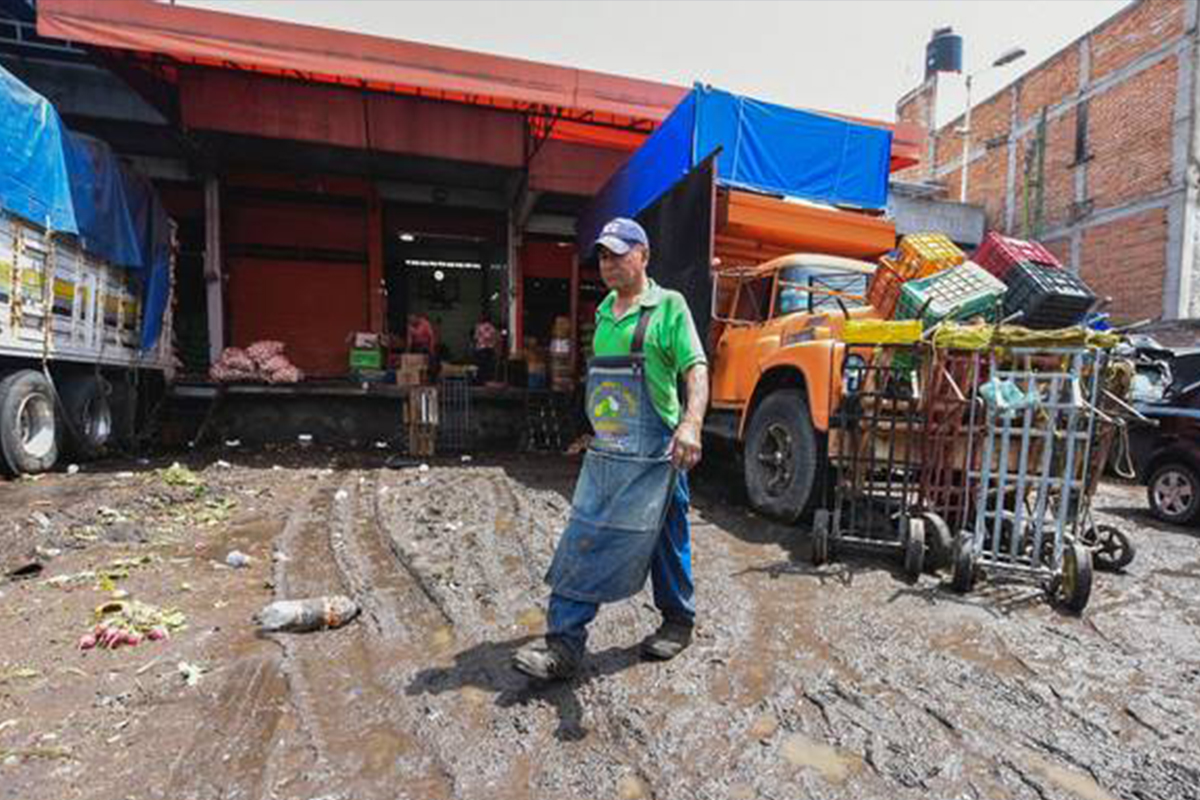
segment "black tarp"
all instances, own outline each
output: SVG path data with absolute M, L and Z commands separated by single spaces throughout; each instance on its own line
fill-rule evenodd
M 681 292 L 687 300 L 702 342 L 707 343 L 711 309 L 712 285 L 710 272 L 713 254 L 715 195 L 716 153 L 697 166 L 636 217 L 646 230 L 651 244 L 650 276 L 662 286 Z

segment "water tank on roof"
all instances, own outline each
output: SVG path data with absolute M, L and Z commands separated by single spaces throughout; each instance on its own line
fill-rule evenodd
M 926 47 L 926 78 L 936 72 L 962 72 L 962 36 L 953 33 L 952 27 L 935 29 L 932 36 Z

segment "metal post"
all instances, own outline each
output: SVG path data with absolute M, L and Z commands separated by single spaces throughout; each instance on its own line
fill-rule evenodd
M 223 277 L 221 251 L 221 222 L 219 180 L 214 176 L 207 178 L 205 185 L 205 231 L 204 276 L 206 283 L 207 316 L 210 352 L 210 362 L 216 363 L 224 349 L 224 336 Z
M 962 176 L 960 188 L 960 203 L 967 203 L 969 164 L 968 165 L 971 133 L 971 97 L 972 75 L 968 74 L 966 78 L 966 108 L 964 120 L 962 155 Z

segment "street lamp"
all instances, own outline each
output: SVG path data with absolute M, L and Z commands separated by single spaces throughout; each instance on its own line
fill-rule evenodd
M 983 69 L 967 75 L 965 80 L 966 90 L 966 109 L 962 134 L 963 138 L 962 153 L 962 176 L 960 188 L 960 202 L 965 203 L 967 199 L 968 179 L 968 162 L 971 132 L 971 91 L 973 78 L 991 69 L 1001 67 L 1014 62 L 1026 55 L 1026 51 L 1018 46 L 1007 50 L 994 60 L 990 66 Z

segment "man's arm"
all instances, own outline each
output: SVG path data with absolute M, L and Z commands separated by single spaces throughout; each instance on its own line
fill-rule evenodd
M 690 470 L 700 461 L 702 454 L 702 445 L 701 441 L 703 422 L 708 402 L 709 391 L 707 366 L 703 363 L 697 363 L 690 368 L 684 376 L 687 389 L 687 405 L 680 423 L 673 436 L 668 454 L 676 467 L 683 470 Z

